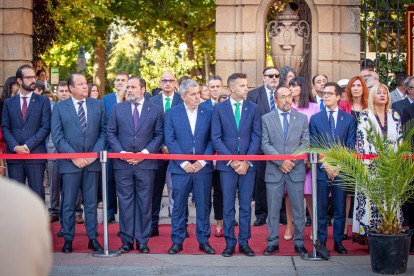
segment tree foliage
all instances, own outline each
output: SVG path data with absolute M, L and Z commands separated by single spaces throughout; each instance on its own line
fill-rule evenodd
M 58 31 L 54 20 L 48 7 L 48 2 L 40 0 L 34 0 L 33 3 L 33 60 L 39 60 L 41 55 L 47 52 L 48 47 L 57 39 Z M 50 0 L 49 4 L 51 8 L 52 7 L 56 8 L 59 3 L 55 0 Z

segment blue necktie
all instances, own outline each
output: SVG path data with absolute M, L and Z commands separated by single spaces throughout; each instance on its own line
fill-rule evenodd
M 274 93 L 272 90 L 270 93 L 270 111 L 275 111 L 275 106 L 274 97 Z
M 330 112 L 329 116 L 329 120 L 331 131 L 332 138 L 335 140 L 335 121 L 333 116 L 333 112 L 335 111 L 328 111 Z
M 323 101 L 323 99 L 321 99 L 320 104 L 320 110 L 323 111 L 321 110 L 325 109 Z
M 139 119 L 139 113 L 137 109 L 140 104 L 141 103 L 135 103 L 135 107 L 133 111 L 133 117 L 134 129 L 136 133 L 137 131 Z
M 86 119 L 85 112 L 83 108 L 83 102 L 85 101 L 79 101 L 78 104 L 79 104 L 78 113 L 78 117 L 80 121 L 82 131 L 85 132 L 86 128 Z
M 289 123 L 287 117 L 289 113 L 280 113 L 282 114 L 284 118 L 283 119 L 283 130 L 285 139 L 286 139 L 288 131 Z

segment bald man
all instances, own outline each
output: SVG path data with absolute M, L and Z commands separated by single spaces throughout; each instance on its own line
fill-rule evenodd
M 162 74 L 160 79 L 159 84 L 162 90 L 159 94 L 150 98 L 148 102 L 158 105 L 162 108 L 164 114 L 170 108 L 178 105 L 184 103 L 179 93 L 174 92 L 174 90 L 177 85 L 177 80 L 175 76 L 172 72 L 167 71 Z M 153 188 L 152 203 L 152 223 L 151 228 L 150 237 L 159 236 L 158 223 L 163 190 L 166 182 L 166 177 L 169 161 L 158 160 L 158 168 L 156 172 L 155 177 Z M 169 154 L 167 146 L 163 143 L 160 148 L 160 153 L 165 154 Z

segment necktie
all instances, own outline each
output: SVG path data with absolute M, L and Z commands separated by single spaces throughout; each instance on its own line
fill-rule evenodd
M 236 107 L 235 114 L 235 119 L 237 127 L 237 129 L 239 129 L 240 117 L 240 107 L 241 103 L 235 103 Z
M 320 110 L 322 111 L 325 107 L 324 108 L 324 103 L 323 99 L 321 99 L 320 104 Z
M 166 102 L 167 101 L 165 105 L 165 109 L 164 112 L 166 112 L 171 106 L 170 102 L 170 98 L 166 98 Z
M 138 105 L 139 107 L 140 103 L 135 103 L 135 107 L 133 113 L 133 117 L 134 129 L 136 133 L 138 126 L 139 118 Z
M 333 112 L 335 111 L 329 111 L 330 113 L 329 117 L 329 121 L 330 125 L 332 138 L 335 140 L 335 121 L 333 116 Z
M 85 132 L 86 128 L 86 119 L 85 112 L 83 108 L 83 105 L 84 101 L 79 101 L 78 104 L 79 104 L 78 113 L 78 117 L 80 121 L 82 131 Z
M 28 97 L 22 97 L 23 99 L 23 104 L 21 112 L 22 112 L 22 118 L 24 122 L 25 120 L 25 118 L 27 110 L 27 105 L 26 98 Z
M 283 119 L 283 130 L 285 139 L 286 139 L 288 131 L 289 123 L 287 117 L 289 113 L 280 113 L 282 114 L 284 118 Z
M 274 93 L 272 90 L 270 93 L 270 111 L 275 111 L 275 106 L 274 97 Z

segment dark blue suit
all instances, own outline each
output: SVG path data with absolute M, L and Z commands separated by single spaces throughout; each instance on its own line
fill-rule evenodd
M 163 190 L 166 182 L 166 174 L 169 162 L 162 160 L 158 160 L 158 168 L 155 176 L 153 189 L 152 210 L 152 224 L 151 228 L 158 229 L 158 225 L 159 215 L 161 204 Z M 158 95 L 154 96 L 149 99 L 149 102 L 157 105 L 161 107 L 164 112 L 165 109 L 163 103 L 163 98 L 162 96 L 163 92 L 161 91 Z M 174 107 L 183 103 L 183 101 L 180 94 L 174 92 L 173 100 L 170 107 Z M 165 145 L 164 143 L 160 146 L 160 150 Z
M 172 214 L 172 230 L 171 237 L 173 243 L 183 243 L 185 238 L 186 222 L 186 215 L 188 200 L 188 196 L 193 186 L 196 208 L 196 233 L 197 239 L 200 244 L 208 242 L 210 235 L 210 215 L 212 175 L 214 168 L 212 161 L 207 161 L 207 163 L 201 170 L 196 173 L 187 173 L 182 169 L 180 165 L 185 160 L 170 160 L 168 172 L 171 172 L 172 178 L 174 206 Z M 165 143 L 171 154 L 180 154 L 213 155 L 214 150 L 211 144 L 210 131 L 211 124 L 212 110 L 201 106 L 198 107 L 197 114 L 197 118 L 193 135 L 184 103 L 168 110 L 165 117 Z M 196 160 L 188 160 L 191 164 Z
M 120 235 L 123 242 L 127 241 L 132 244 L 135 238 L 137 244 L 147 244 L 150 234 L 152 215 L 152 195 L 155 172 L 158 166 L 157 160 L 144 160 L 136 165 L 132 165 L 121 159 L 113 159 L 114 174 L 119 202 L 120 214 Z M 137 132 L 134 128 L 131 103 L 129 102 L 124 102 L 114 105 L 112 109 L 108 124 L 107 134 L 109 143 L 113 151 L 118 153 L 122 151 L 137 153 L 145 149 L 150 153 L 158 153 L 159 148 L 163 141 L 163 130 L 164 126 L 162 109 L 158 106 L 144 100 L 138 123 Z
M 311 145 L 318 139 L 323 139 L 328 145 L 339 141 L 342 145 L 346 145 L 349 149 L 353 149 L 355 145 L 356 133 L 356 124 L 353 116 L 339 109 L 337 119 L 334 140 L 331 134 L 331 130 L 326 109 L 325 109 L 311 117 L 309 125 Z M 327 172 L 321 168 L 322 164 L 318 164 L 317 169 L 317 194 L 318 202 L 317 206 L 318 218 L 318 237 L 321 242 L 326 242 L 327 238 L 327 214 L 329 199 L 329 194 L 331 190 L 331 181 L 328 177 Z M 334 242 L 341 242 L 343 238 L 346 215 L 346 191 L 342 189 L 342 187 L 335 184 L 340 184 L 340 179 L 335 179 L 334 185 L 332 187 L 332 192 L 334 207 L 334 219 L 333 230 Z
M 204 102 L 200 103 L 200 106 L 211 109 L 212 111 L 213 107 L 213 104 L 211 99 L 208 100 Z
M 244 100 L 241 109 L 241 116 L 238 130 L 230 99 L 214 105 L 212 120 L 211 133 L 213 146 L 219 155 L 256 155 L 259 149 L 261 142 L 261 125 L 260 116 L 257 105 L 248 101 Z M 251 202 L 253 194 L 255 175 L 257 168 L 257 161 L 249 161 L 252 165 L 245 175 L 239 175 L 228 165 L 229 161 L 217 161 L 216 169 L 220 171 L 220 178 L 224 201 L 223 202 L 224 223 L 223 228 L 227 246 L 236 246 L 237 240 L 234 235 L 235 205 L 236 190 L 238 189 L 240 207 L 239 216 L 239 246 L 248 245 L 248 241 L 251 236 L 250 226 L 251 218 Z
M 10 98 L 5 101 L 3 110 L 1 131 L 4 139 L 7 145 L 7 153 L 13 153 L 16 146 L 26 145 L 31 153 L 47 153 L 45 141 L 50 132 L 50 123 L 51 113 L 49 98 L 32 93 L 26 114 L 25 121 L 23 121 L 20 103 L 20 94 Z M 46 160 L 42 159 L 33 160 L 7 160 L 8 166 L 8 174 L 10 178 L 24 184 L 27 176 L 29 187 L 45 201 L 45 193 L 43 185 L 43 180 Z
M 71 98 L 54 104 L 52 116 L 52 128 L 51 135 L 56 148 L 61 153 L 99 152 L 105 150 L 107 145 L 106 138 L 107 117 L 103 103 L 99 100 L 88 98 L 85 99 L 87 118 L 86 123 L 87 127 L 85 132 L 82 131 L 76 108 Z M 85 215 L 85 226 L 89 239 L 95 239 L 97 232 L 97 197 L 99 174 L 101 170 L 101 165 L 98 159 L 84 168 L 79 168 L 69 159 L 59 159 L 59 171 L 62 177 L 63 210 L 62 213 L 64 237 L 66 241 L 73 241 L 75 233 L 75 208 L 79 190 L 81 188 Z

